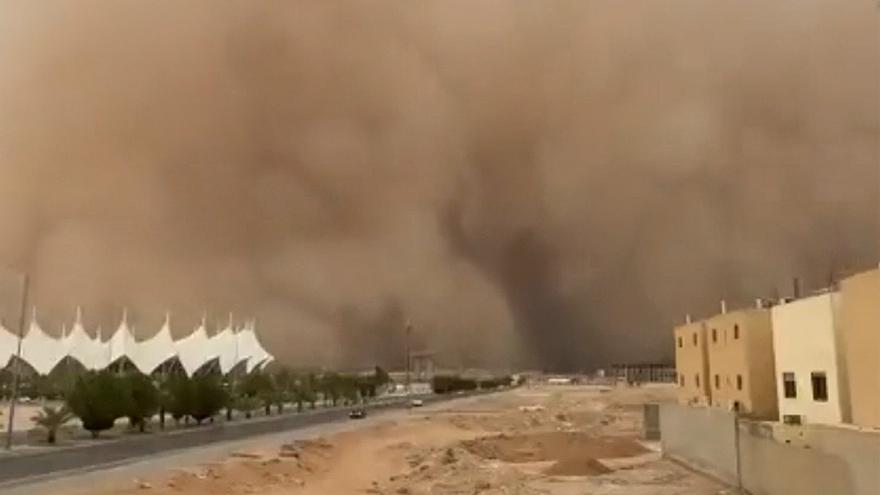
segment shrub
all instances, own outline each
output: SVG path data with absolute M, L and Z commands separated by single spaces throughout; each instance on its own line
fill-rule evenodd
M 229 399 L 226 389 L 223 386 L 219 377 L 213 375 L 195 376 L 190 381 L 191 393 L 191 397 L 188 414 L 199 424 L 212 417 L 218 414 Z
M 255 398 L 261 403 L 265 410 L 266 415 L 270 414 L 272 405 L 282 400 L 279 392 L 271 376 L 265 373 L 259 372 L 255 372 L 244 377 L 239 389 L 240 394 L 248 397 Z
M 191 380 L 185 376 L 181 375 L 172 375 L 167 378 L 162 386 L 161 400 L 163 401 L 162 407 L 171 415 L 177 424 L 189 415 L 192 409 L 193 391 Z
M 38 414 L 31 418 L 35 424 L 45 429 L 47 434 L 47 442 L 50 444 L 56 444 L 58 430 L 75 416 L 65 406 L 58 408 L 49 406 L 45 406 Z
M 108 371 L 90 372 L 78 377 L 67 399 L 67 405 L 70 411 L 80 419 L 84 428 L 96 439 L 101 432 L 112 428 L 118 418 L 122 417 L 127 413 L 128 399 L 127 388 L 122 378 Z
M 432 381 L 432 388 L 435 393 L 440 394 L 446 394 L 461 391 L 468 391 L 475 390 L 478 385 L 476 380 L 464 378 L 456 375 L 436 375 Z
M 245 395 L 241 395 L 236 398 L 234 402 L 235 404 L 235 409 L 239 410 L 245 414 L 245 418 L 248 419 L 252 418 L 253 411 L 259 408 L 261 404 L 260 400 L 255 397 Z
M 160 408 L 160 396 L 158 390 L 149 377 L 136 372 L 126 375 L 125 379 L 128 392 L 128 405 L 126 414 L 132 426 L 138 428 L 140 432 L 144 432 L 148 421 Z
M 496 389 L 502 387 L 510 386 L 512 382 L 511 376 L 506 376 L 502 377 L 499 377 L 479 380 L 478 384 L 480 389 Z

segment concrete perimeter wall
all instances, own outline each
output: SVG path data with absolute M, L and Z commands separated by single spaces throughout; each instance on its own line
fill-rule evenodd
M 677 404 L 665 403 L 660 406 L 660 422 L 661 442 L 664 454 L 679 459 L 700 470 L 705 471 L 730 484 L 736 484 L 736 457 L 733 415 L 720 410 L 706 407 L 691 407 Z
M 739 427 L 740 455 L 743 486 L 751 495 L 880 495 L 880 432 L 841 427 L 810 425 L 795 428 L 773 423 L 752 422 L 742 420 Z M 661 408 L 661 431 L 664 454 L 683 461 L 732 485 L 736 484 L 736 440 L 733 414 L 725 411 L 695 408 L 673 404 L 664 404 Z

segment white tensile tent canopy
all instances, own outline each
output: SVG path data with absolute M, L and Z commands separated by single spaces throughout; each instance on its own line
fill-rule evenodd
M 231 320 L 228 326 L 213 336 L 209 337 L 204 318 L 197 328 L 185 337 L 176 341 L 172 337 L 170 313 L 159 330 L 149 338 L 137 341 L 133 327 L 129 325 L 127 311 L 115 332 L 104 341 L 100 331 L 93 336 L 87 332 L 83 323 L 82 312 L 78 308 L 75 322 L 69 332 L 62 330 L 60 337 L 54 337 L 43 331 L 39 324 L 34 310 L 28 329 L 21 341 L 21 359 L 41 375 L 47 375 L 66 358 L 75 360 L 88 370 L 99 370 L 104 369 L 124 358 L 131 362 L 141 373 L 150 374 L 167 362 L 177 359 L 186 373 L 191 376 L 207 364 L 217 359 L 221 371 L 224 375 L 243 363 L 247 372 L 262 368 L 274 359 L 263 347 L 256 335 L 254 322 L 249 322 L 239 331 L 234 330 Z M 18 353 L 18 337 L 0 323 L 0 366 L 5 366 Z

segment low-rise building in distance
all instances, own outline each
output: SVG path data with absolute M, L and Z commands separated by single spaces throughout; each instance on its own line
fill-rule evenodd
M 759 301 L 757 307 L 721 313 L 705 321 L 709 363 L 711 406 L 737 411 L 756 418 L 776 420 L 778 416 L 771 312 Z
M 711 402 L 711 398 L 708 379 L 709 371 L 708 350 L 706 336 L 706 330 L 704 322 L 690 322 L 675 328 L 674 334 L 675 342 L 675 355 L 677 376 L 679 391 L 679 401 L 686 404 L 708 406 Z

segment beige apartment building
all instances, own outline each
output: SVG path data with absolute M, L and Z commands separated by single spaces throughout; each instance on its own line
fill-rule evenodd
M 737 410 L 745 415 L 761 419 L 778 420 L 778 415 L 771 311 L 763 307 L 751 308 L 721 313 L 705 321 L 708 356 L 711 405 L 728 410 Z
M 706 330 L 704 322 L 695 322 L 676 327 L 674 331 L 676 368 L 679 393 L 679 401 L 684 404 L 709 406 L 711 399 L 708 378 L 709 372 L 708 351 L 706 343 Z
M 840 285 L 841 300 L 840 315 L 840 329 L 843 347 L 843 364 L 846 368 L 852 422 L 857 425 L 867 427 L 880 428 L 880 268 L 844 279 Z

